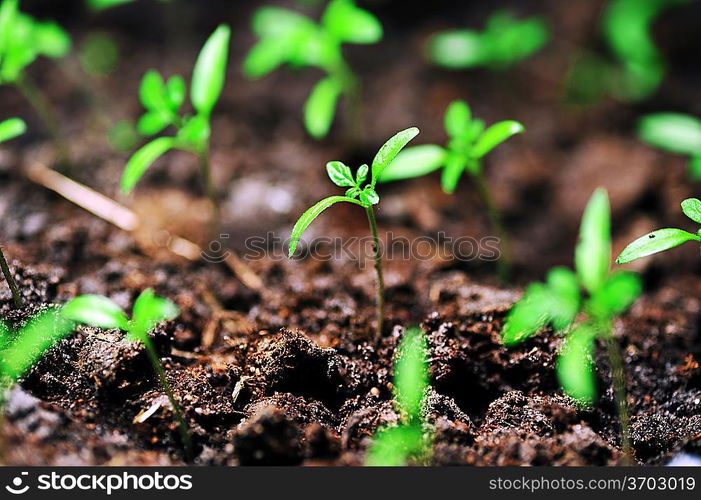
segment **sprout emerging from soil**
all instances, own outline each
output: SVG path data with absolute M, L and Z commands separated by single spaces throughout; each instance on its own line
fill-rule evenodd
M 395 160 L 381 175 L 379 181 L 385 182 L 422 176 L 443 167 L 441 183 L 444 191 L 450 194 L 454 193 L 460 178 L 465 171 L 470 175 L 477 188 L 486 207 L 489 218 L 500 239 L 501 256 L 499 262 L 499 273 L 502 281 L 508 281 L 511 271 L 511 253 L 509 239 L 502 217 L 484 178 L 482 160 L 489 152 L 512 136 L 525 130 L 521 123 L 509 120 L 499 122 L 485 129 L 485 123 L 479 119 L 473 119 L 470 108 L 466 102 L 458 100 L 451 103 L 446 111 L 444 124 L 449 140 L 445 147 L 432 144 L 422 145 L 408 148 L 400 153 Z
M 488 20 L 484 31 L 466 30 L 453 30 L 437 33 L 429 39 L 427 48 L 429 59 L 436 65 L 451 69 L 461 69 L 479 67 L 487 67 L 497 70 L 503 70 L 539 51 L 548 41 L 550 34 L 545 21 L 539 17 L 533 17 L 521 20 L 516 19 L 510 12 L 501 10 L 492 14 Z
M 170 77 L 166 82 L 156 70 L 151 70 L 144 75 L 140 89 L 140 99 L 146 111 L 137 124 L 140 134 L 150 136 L 158 134 L 171 125 L 176 131 L 175 136 L 161 136 L 151 141 L 136 152 L 127 163 L 121 179 L 121 191 L 126 194 L 131 192 L 147 170 L 157 159 L 170 150 L 177 149 L 192 153 L 199 157 L 203 186 L 215 213 L 213 221 L 214 230 L 218 230 L 220 215 L 219 193 L 212 180 L 209 154 L 210 124 L 211 114 L 220 96 L 224 86 L 229 49 L 230 27 L 221 24 L 213 33 L 202 48 L 193 71 L 190 92 L 190 100 L 196 113 L 191 115 L 180 111 L 186 96 L 186 85 L 184 79 L 178 75 Z
M 1 246 L 0 249 L 0 269 L 10 289 L 13 299 L 15 307 L 19 309 L 23 306 L 23 301 L 22 296 L 12 274 L 7 261 Z
M 425 461 L 432 440 L 425 435 L 424 426 L 423 407 L 429 383 L 428 350 L 425 336 L 419 327 L 412 327 L 405 332 L 398 350 L 394 368 L 394 399 L 396 408 L 402 418 L 399 425 L 386 427 L 378 431 L 368 452 L 366 463 L 372 466 L 405 466 L 409 460 Z
M 331 0 L 318 23 L 294 11 L 277 7 L 263 7 L 255 13 L 252 23 L 253 32 L 261 39 L 248 54 L 243 67 L 245 74 L 251 78 L 263 77 L 285 63 L 294 68 L 315 67 L 327 74 L 313 89 L 305 105 L 304 122 L 307 131 L 313 138 L 320 139 L 327 135 L 333 121 L 338 100 L 342 95 L 346 97 L 348 105 L 349 132 L 354 133 L 359 125 L 360 99 L 360 82 L 343 56 L 342 47 L 343 43 L 372 44 L 379 42 L 383 35 L 382 25 L 372 14 L 356 6 L 354 0 Z
M 672 228 L 667 228 L 654 231 L 639 238 L 628 245 L 621 253 L 616 260 L 616 263 L 621 264 L 629 263 L 638 259 L 671 249 L 689 241 L 701 243 L 701 229 L 695 234 L 680 229 Z M 683 213 L 694 222 L 701 224 L 701 200 L 695 198 L 691 198 L 683 201 L 681 205 Z
M 339 202 L 346 202 L 358 205 L 365 209 L 368 219 L 374 244 L 376 279 L 377 322 L 376 339 L 380 338 L 382 334 L 384 317 L 384 281 L 382 269 L 382 260 L 376 220 L 373 207 L 378 204 L 380 200 L 379 196 L 375 190 L 376 184 L 383 171 L 395 158 L 400 151 L 415 137 L 419 134 L 419 128 L 412 127 L 398 133 L 387 141 L 378 152 L 373 161 L 371 169 L 365 164 L 359 167 L 354 178 L 349 167 L 339 161 L 329 162 L 326 167 L 327 174 L 333 183 L 340 187 L 348 187 L 345 196 L 330 196 L 320 201 L 303 213 L 292 230 L 289 247 L 289 258 L 293 256 L 303 233 L 310 224 L 326 209 Z M 370 181 L 366 183 L 369 173 Z
M 13 84 L 30 104 L 54 138 L 62 161 L 67 162 L 69 158 L 69 149 L 51 104 L 46 97 L 25 72 L 26 68 L 40 56 L 55 58 L 62 58 L 69 52 L 71 44 L 68 34 L 54 22 L 40 22 L 19 11 L 19 0 L 2 0 L 0 7 L 0 84 Z
M 690 157 L 688 168 L 689 178 L 693 181 L 701 181 L 701 120 L 689 115 L 678 113 L 656 113 L 645 116 L 641 119 L 638 126 L 639 136 L 642 140 L 651 145 L 670 152 Z
M 549 271 L 546 283 L 534 283 L 528 287 L 523 297 L 508 314 L 502 333 L 502 340 L 506 346 L 513 346 L 527 339 L 549 324 L 566 337 L 557 360 L 557 375 L 566 393 L 585 405 L 592 405 L 596 396 L 596 386 L 593 363 L 595 344 L 597 338 L 605 343 L 611 367 L 615 398 L 618 406 L 622 432 L 622 446 L 626 459 L 632 463 L 632 454 L 624 368 L 620 347 L 613 334 L 613 320 L 629 308 L 641 292 L 641 281 L 638 275 L 624 271 L 610 272 L 611 248 L 609 200 L 605 190 L 599 188 L 591 198 L 584 213 L 580 230 L 580 238 L 575 255 L 576 274 L 563 266 Z
M 105 297 L 93 295 L 85 295 L 77 297 L 63 307 L 63 315 L 73 321 L 105 329 L 118 329 L 126 332 L 128 340 L 140 342 L 145 346 L 146 350 L 160 383 L 170 402 L 178 425 L 188 459 L 192 457 L 193 449 L 189 429 L 179 405 L 169 384 L 157 353 L 149 334 L 158 323 L 176 318 L 180 314 L 177 306 L 169 300 L 155 296 L 153 290 L 148 289 L 141 293 L 134 304 L 131 321 L 121 308 Z

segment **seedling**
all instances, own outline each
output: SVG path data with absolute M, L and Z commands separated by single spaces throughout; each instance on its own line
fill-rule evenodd
M 2 0 L 0 7 L 0 84 L 13 84 L 27 100 L 53 136 L 63 161 L 69 161 L 68 147 L 57 121 L 55 113 L 46 97 L 27 75 L 25 69 L 39 57 L 61 58 L 69 52 L 71 43 L 68 34 L 53 22 L 39 22 L 31 17 L 19 12 L 19 0 Z
M 522 124 L 511 120 L 498 122 L 486 129 L 483 120 L 472 118 L 470 107 L 463 101 L 453 101 L 446 111 L 444 123 L 449 140 L 445 147 L 431 144 L 411 147 L 401 152 L 388 168 L 383 171 L 378 181 L 385 182 L 422 176 L 443 167 L 441 183 L 444 191 L 450 194 L 454 193 L 460 178 L 465 171 L 470 175 L 478 190 L 485 206 L 490 220 L 500 239 L 501 257 L 499 261 L 499 275 L 503 281 L 508 281 L 511 270 L 511 254 L 508 233 L 503 223 L 501 214 L 484 179 L 482 162 L 483 158 L 497 146 L 512 136 L 525 130 Z
M 616 264 L 626 264 L 641 258 L 655 254 L 678 246 L 689 241 L 701 243 L 701 228 L 694 234 L 680 229 L 672 228 L 667 228 L 654 231 L 643 236 L 634 241 L 623 250 L 616 260 Z M 683 201 L 681 205 L 683 213 L 694 222 L 701 224 L 701 200 L 695 198 L 691 198 Z
M 0 247 L 0 268 L 11 292 L 13 299 L 15 307 L 19 309 L 23 306 L 23 301 L 22 296 L 12 274 L 7 261 L 3 252 L 2 247 Z
M 342 43 L 372 44 L 382 40 L 383 32 L 381 24 L 372 14 L 356 6 L 353 0 L 331 0 L 319 23 L 291 10 L 275 7 L 263 7 L 255 13 L 252 23 L 253 30 L 260 39 L 247 56 L 243 68 L 245 74 L 251 78 L 263 77 L 285 63 L 293 68 L 316 67 L 327 74 L 314 88 L 305 104 L 304 123 L 309 134 L 317 139 L 327 136 L 334 118 L 339 97 L 345 96 L 349 105 L 348 114 L 352 132 L 357 128 L 359 120 L 360 82 L 342 54 Z
M 610 210 L 607 192 L 599 188 L 591 198 L 584 213 L 580 230 L 580 239 L 575 252 L 575 273 L 565 267 L 556 267 L 549 272 L 546 283 L 531 283 L 520 301 L 516 303 L 508 315 L 502 333 L 502 340 L 506 346 L 513 346 L 529 338 L 548 325 L 566 337 L 558 357 L 556 367 L 560 383 L 566 393 L 584 405 L 592 405 L 596 396 L 596 385 L 593 364 L 595 343 L 598 338 L 605 343 L 612 372 L 615 399 L 618 407 L 622 434 L 622 446 L 626 460 L 632 463 L 632 451 L 624 369 L 620 347 L 613 335 L 613 320 L 629 307 L 641 293 L 641 280 L 636 274 L 623 271 L 610 272 L 611 253 Z
M 693 181 L 701 181 L 701 120 L 689 115 L 678 113 L 656 113 L 645 116 L 641 119 L 638 126 L 639 136 L 643 141 L 655 147 L 674 153 L 690 157 L 688 165 L 688 176 Z
M 519 20 L 507 11 L 500 10 L 491 15 L 486 24 L 485 30 L 481 32 L 473 30 L 450 30 L 433 35 L 428 42 L 428 57 L 434 64 L 451 69 L 461 69 L 479 67 L 486 67 L 496 70 L 503 70 L 527 58 L 542 48 L 547 42 L 550 36 L 549 30 L 544 20 L 538 16 Z
M 121 308 L 107 298 L 95 295 L 85 295 L 77 297 L 63 307 L 63 315 L 73 321 L 105 329 L 117 329 L 127 332 L 127 340 L 141 342 L 144 346 L 162 387 L 170 402 L 175 416 L 188 458 L 192 457 L 192 443 L 188 427 L 180 407 L 169 384 L 155 348 L 150 338 L 149 334 L 159 322 L 175 319 L 179 314 L 177 306 L 169 300 L 155 296 L 153 290 L 148 289 L 141 293 L 134 304 L 131 321 Z
M 327 174 L 333 183 L 340 187 L 348 187 L 345 196 L 331 196 L 323 199 L 303 213 L 293 228 L 289 245 L 289 258 L 293 256 L 303 233 L 310 224 L 326 209 L 339 202 L 346 202 L 358 205 L 365 209 L 367 215 L 374 244 L 376 279 L 377 322 L 376 339 L 380 338 L 382 334 L 384 315 L 384 280 L 383 276 L 381 251 L 376 221 L 373 207 L 379 203 L 380 199 L 375 189 L 377 181 L 383 171 L 406 145 L 411 140 L 419 134 L 419 129 L 414 127 L 400 132 L 388 140 L 380 149 L 373 161 L 371 171 L 366 163 L 359 167 L 354 178 L 349 167 L 339 161 L 329 162 L 326 167 Z M 365 182 L 370 172 L 370 182 Z
M 178 149 L 195 154 L 199 159 L 203 186 L 215 213 L 213 225 L 218 227 L 220 220 L 219 193 L 212 180 L 209 154 L 210 124 L 211 114 L 222 92 L 225 80 L 230 38 L 230 27 L 221 24 L 209 38 L 201 50 L 193 71 L 190 89 L 190 99 L 196 114 L 181 113 L 180 109 L 184 103 L 186 94 L 186 84 L 181 76 L 172 76 L 166 82 L 156 70 L 151 70 L 144 75 L 140 89 L 140 99 L 146 111 L 138 123 L 138 130 L 143 135 L 152 136 L 160 133 L 169 126 L 173 127 L 176 133 L 172 136 L 161 136 L 148 143 L 136 152 L 127 163 L 121 179 L 121 191 L 126 194 L 131 193 L 148 168 L 161 156 L 172 149 Z
M 425 460 L 432 439 L 425 437 L 423 409 L 429 384 L 428 350 L 426 340 L 421 329 L 414 327 L 407 330 L 399 347 L 394 368 L 394 401 L 401 418 L 399 425 L 386 427 L 378 431 L 368 453 L 366 464 L 372 466 L 404 466 L 410 460 Z

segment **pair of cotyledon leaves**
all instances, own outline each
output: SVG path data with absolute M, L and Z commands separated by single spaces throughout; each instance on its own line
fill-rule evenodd
M 25 67 L 32 63 L 39 56 L 58 58 L 65 56 L 70 49 L 71 43 L 70 38 L 67 33 L 54 22 L 40 22 L 24 14 L 19 11 L 19 0 L 3 0 L 0 6 L 0 83 L 10 83 L 16 81 L 20 76 Z
M 321 138 L 327 135 L 332 123 L 338 99 L 344 91 L 348 91 L 354 77 L 350 74 L 341 50 L 342 43 L 369 44 L 378 42 L 383 36 L 382 25 L 372 14 L 356 6 L 353 0 L 331 0 L 318 24 L 300 13 L 277 7 L 263 7 L 256 12 L 253 19 L 253 30 L 260 39 L 246 57 L 243 67 L 244 73 L 251 78 L 258 78 L 268 74 L 283 64 L 287 64 L 294 68 L 317 67 L 329 74 L 316 84 L 305 104 L 304 121 L 307 130 L 314 138 Z
M 636 274 L 624 271 L 610 272 L 611 253 L 610 208 L 606 191 L 601 188 L 594 193 L 585 210 L 580 229 L 580 238 L 575 251 L 575 273 L 563 266 L 551 270 L 545 283 L 534 283 L 528 287 L 523 297 L 512 309 L 508 315 L 502 333 L 502 341 L 508 346 L 518 344 L 536 333 L 549 324 L 557 331 L 566 331 L 565 341 L 557 360 L 557 371 L 562 387 L 570 396 L 585 403 L 592 403 L 596 394 L 596 384 L 591 362 L 596 338 L 609 334 L 612 319 L 626 310 L 641 293 L 641 280 Z M 583 319 L 576 323 L 580 314 L 584 315 Z
M 338 161 L 328 162 L 327 167 L 327 173 L 332 182 L 340 187 L 348 187 L 345 196 L 332 196 L 325 198 L 314 205 L 302 214 L 293 228 L 289 246 L 289 256 L 292 257 L 305 230 L 323 211 L 339 202 L 349 202 L 368 209 L 379 202 L 379 197 L 375 190 L 376 183 L 383 172 L 405 146 L 410 141 L 419 134 L 419 128 L 413 127 L 398 133 L 388 140 L 380 149 L 373 160 L 371 170 L 366 164 L 360 167 L 355 177 L 351 173 L 350 168 Z M 371 181 L 363 187 L 369 172 Z
M 451 103 L 445 113 L 444 126 L 449 138 L 446 147 L 430 144 L 411 147 L 403 150 L 391 164 L 379 177 L 379 182 L 385 182 L 422 176 L 443 167 L 441 183 L 445 192 L 453 194 L 464 171 L 474 176 L 482 174 L 482 158 L 513 135 L 523 132 L 524 128 L 521 123 L 509 120 L 499 122 L 487 128 L 481 119 L 473 119 L 470 108 L 466 102 L 458 100 Z
M 160 137 L 148 143 L 135 153 L 128 162 L 122 175 L 121 188 L 124 193 L 130 193 L 141 178 L 154 161 L 171 149 L 181 149 L 189 152 L 200 153 L 207 150 L 210 131 L 210 117 L 224 87 L 230 39 L 230 27 L 221 24 L 211 35 L 200 52 L 193 71 L 190 92 L 190 100 L 196 114 L 192 116 L 179 117 L 179 111 L 185 99 L 186 87 L 184 80 L 178 76 L 173 76 L 166 81 L 155 71 L 150 71 L 144 76 L 140 89 L 140 98 L 146 112 L 139 121 L 139 131 L 146 135 L 152 135 L 160 132 L 166 127 L 173 124 L 177 129 L 176 137 Z

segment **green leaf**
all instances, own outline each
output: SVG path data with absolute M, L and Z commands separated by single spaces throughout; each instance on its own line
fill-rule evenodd
M 375 43 L 381 40 L 383 35 L 383 29 L 381 24 L 376 17 L 367 11 L 359 8 L 354 4 L 353 0 L 332 0 L 329 4 L 322 18 L 322 24 L 326 27 L 329 34 L 339 41 L 360 44 L 370 44 Z
M 701 153 L 701 121 L 691 116 L 678 113 L 658 113 L 645 116 L 640 121 L 638 126 L 640 138 L 649 144 L 674 153 L 689 155 L 696 155 Z
M 139 92 L 141 102 L 145 109 L 156 111 L 163 111 L 168 108 L 165 98 L 165 85 L 162 76 L 156 70 L 150 70 L 143 76 Z
M 195 151 L 201 151 L 206 150 L 211 131 L 208 118 L 202 115 L 195 115 L 187 120 L 184 126 L 178 131 L 177 138 L 180 141 L 189 146 L 189 148 Z
M 380 199 L 379 196 L 374 189 L 370 186 L 366 186 L 360 193 L 360 201 L 366 205 L 374 205 L 378 204 Z
M 701 200 L 694 198 L 690 198 L 685 200 L 681 203 L 682 210 L 685 215 L 695 222 L 701 224 Z
M 408 422 L 420 422 L 422 418 L 422 406 L 426 391 L 429 385 L 428 348 L 425 337 L 420 328 L 414 327 L 406 330 L 399 347 L 397 357 L 394 367 L 394 382 L 395 398 L 400 410 L 406 417 Z
M 209 117 L 223 89 L 225 80 L 230 38 L 230 28 L 225 25 L 220 25 L 209 38 L 203 47 L 196 62 L 193 73 L 191 87 L 191 99 L 193 106 L 201 115 Z
M 438 169 L 443 166 L 447 158 L 447 151 L 438 145 L 427 144 L 403 149 L 382 173 L 378 180 L 381 183 L 423 176 Z
M 450 104 L 446 111 L 444 119 L 444 126 L 447 133 L 450 137 L 461 137 L 465 135 L 471 122 L 471 111 L 467 103 L 461 100 L 456 100 Z
M 341 87 L 333 77 L 327 77 L 320 81 L 314 88 L 305 104 L 304 117 L 305 127 L 309 134 L 316 139 L 324 138 L 329 132 L 335 113 L 337 101 L 342 91 Z
M 611 256 L 610 215 L 609 201 L 606 190 L 600 188 L 595 191 L 588 203 L 583 216 L 580 228 L 580 235 L 575 254 L 575 265 L 581 284 L 593 295 L 605 282 L 609 273 Z
M 484 64 L 488 55 L 488 47 L 485 46 L 483 37 L 480 33 L 469 30 L 453 30 L 440 33 L 431 37 L 428 42 L 428 55 L 430 60 L 437 65 L 452 69 L 459 69 L 477 66 Z
M 356 187 L 352 187 L 346 191 L 345 196 L 352 198 L 355 198 L 359 196 L 362 191 L 360 188 Z
M 52 58 L 59 58 L 63 57 L 70 51 L 71 43 L 69 35 L 59 26 L 53 22 L 34 23 L 31 42 L 35 51 L 39 54 Z
M 383 170 L 391 163 L 402 149 L 414 138 L 419 134 L 419 129 L 415 127 L 411 127 L 396 134 L 385 143 L 380 149 L 374 159 L 372 165 L 372 179 L 371 186 L 374 188 L 378 178 L 382 175 Z
M 113 7 L 132 2 L 135 0 L 88 0 L 87 3 L 89 8 L 94 11 L 99 11 L 107 9 Z
M 118 329 L 128 331 L 128 319 L 126 315 L 119 306 L 110 300 L 104 297 L 96 295 L 83 295 L 73 299 L 63 307 L 62 312 L 63 316 L 73 321 L 104 329 Z
M 22 328 L 8 348 L 0 352 L 0 373 L 14 381 L 23 376 L 44 354 L 48 350 L 60 340 L 73 332 L 75 326 L 57 311 L 48 311 L 32 319 Z
M 418 424 L 408 426 L 388 427 L 380 430 L 374 438 L 367 455 L 366 460 L 366 465 L 371 466 L 394 467 L 405 466 L 412 457 L 417 457 L 424 453 L 426 445 L 421 426 Z
M 491 126 L 486 130 L 482 134 L 477 140 L 472 150 L 472 155 L 476 158 L 481 158 L 503 142 L 514 135 L 525 131 L 523 125 L 515 121 L 502 121 Z
M 329 177 L 333 183 L 340 187 L 348 187 L 355 186 L 355 182 L 350 168 L 340 161 L 327 162 L 326 170 Z
M 303 213 L 298 220 L 293 228 L 289 244 L 289 249 L 288 258 L 292 257 L 298 245 L 300 238 L 309 225 L 326 209 L 339 202 L 350 202 L 365 207 L 361 202 L 352 198 L 344 196 L 331 196 L 320 201 Z
M 160 137 L 145 145 L 132 156 L 125 167 L 121 180 L 121 191 L 125 194 L 130 193 L 146 171 L 157 159 L 168 151 L 176 146 L 176 142 L 173 138 L 167 137 Z
M 616 264 L 626 264 L 641 258 L 676 247 L 688 241 L 701 241 L 701 237 L 679 229 L 673 228 L 667 228 L 654 231 L 639 238 L 628 245 L 621 253 L 616 260 Z
M 451 153 L 447 155 L 445 167 L 442 172 L 441 183 L 443 191 L 448 194 L 453 194 L 457 187 L 458 182 L 467 165 L 467 161 L 462 154 L 455 153 Z
M 161 297 L 157 297 L 152 289 L 148 289 L 143 291 L 134 303 L 131 326 L 129 333 L 131 338 L 145 343 L 148 341 L 148 334 L 158 323 L 169 320 L 173 320 L 179 316 L 180 312 L 177 306 L 171 301 Z
M 303 29 L 314 27 L 314 23 L 306 17 L 298 13 L 288 9 L 277 7 L 262 7 L 256 11 L 253 17 L 252 26 L 253 30 L 258 37 L 269 38 L 280 38 Z
M 185 80 L 180 75 L 176 75 L 169 78 L 166 84 L 165 93 L 168 100 L 170 111 L 177 112 L 184 102 L 186 94 L 186 87 Z
M 576 318 L 580 308 L 581 300 L 579 284 L 576 274 L 564 267 L 555 267 L 548 274 L 546 282 L 550 296 L 550 309 L 548 314 L 549 320 L 552 324 L 555 330 L 563 330 L 571 325 Z
M 26 125 L 24 121 L 19 118 L 11 118 L 0 122 L 0 143 L 14 138 L 26 132 Z
M 566 338 L 556 362 L 557 373 L 562 387 L 567 394 L 581 403 L 591 406 L 596 396 L 596 382 L 593 369 L 593 359 L 594 341 L 596 337 L 596 330 L 589 325 L 584 324 L 576 327 Z
M 362 164 L 358 169 L 356 173 L 356 185 L 360 186 L 367 178 L 369 171 L 369 166 L 366 164 Z
M 14 22 L 18 12 L 19 0 L 3 0 L 0 4 L 0 63 L 1 63 L 12 40 Z
M 282 39 L 269 37 L 261 39 L 249 52 L 246 57 L 243 64 L 243 73 L 250 78 L 259 78 L 268 74 L 287 61 L 289 53 L 289 41 Z
M 157 134 L 164 130 L 170 123 L 170 117 L 162 112 L 160 111 L 150 111 L 142 115 L 137 124 L 137 129 L 140 134 L 145 136 L 149 136 Z
M 634 273 L 622 271 L 613 274 L 606 282 L 591 298 L 588 305 L 588 309 L 596 317 L 603 320 L 607 320 L 614 316 L 624 313 L 640 295 L 642 292 L 642 285 L 640 277 Z

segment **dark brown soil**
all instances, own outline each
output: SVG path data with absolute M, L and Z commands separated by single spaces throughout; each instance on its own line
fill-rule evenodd
M 444 107 L 454 98 L 466 98 L 487 122 L 513 117 L 525 123 L 528 133 L 505 144 L 488 161 L 488 176 L 515 240 L 516 278 L 514 288 L 497 288 L 494 263 L 440 258 L 386 261 L 388 317 L 381 341 L 373 342 L 373 270 L 347 259 L 325 262 L 266 258 L 249 262 L 267 286 L 259 293 L 248 290 L 223 265 L 187 262 L 152 251 L 153 241 L 122 232 L 24 179 L 20 167 L 50 157 L 39 124 L 13 89 L 0 88 L 0 101 L 9 116 L 25 116 L 33 133 L 0 149 L 0 234 L 28 304 L 23 311 L 13 311 L 9 290 L 0 285 L 0 317 L 18 325 L 46 304 L 61 303 L 81 293 L 105 294 L 127 309 L 146 286 L 177 302 L 182 316 L 154 332 L 168 376 L 194 433 L 198 464 L 237 465 L 359 464 L 376 429 L 399 418 L 391 403 L 393 353 L 404 327 L 421 322 L 430 345 L 431 389 L 425 414 L 435 437 L 433 463 L 441 465 L 609 465 L 622 463 L 607 357 L 600 353 L 597 365 L 601 398 L 593 409 L 580 409 L 559 391 L 553 364 L 561 340 L 548 331 L 509 351 L 498 342 L 504 316 L 528 280 L 539 279 L 553 265 L 570 265 L 581 210 L 597 186 L 608 188 L 613 209 L 615 252 L 644 231 L 664 226 L 688 227 L 677 205 L 696 190 L 684 175 L 684 160 L 648 149 L 634 137 L 633 126 L 640 112 L 681 108 L 701 116 L 697 76 L 684 71 L 691 56 L 675 37 L 691 38 L 688 18 L 700 16 L 698 5 L 664 17 L 656 28 L 672 69 L 658 96 L 638 107 L 607 100 L 589 109 L 564 104 L 561 82 L 574 57 L 574 43 L 598 47 L 596 17 L 600 2 L 572 2 L 517 2 L 519 12 L 548 14 L 557 38 L 541 54 L 505 74 L 480 71 L 447 73 L 428 66 L 419 57 L 423 37 L 437 28 L 479 24 L 493 7 L 439 1 L 430 16 L 410 5 L 399 15 L 392 15 L 394 2 L 375 2 L 376 11 L 387 20 L 387 40 L 374 49 L 354 48 L 347 53 L 365 82 L 365 128 L 361 144 L 342 148 L 342 130 L 335 128 L 330 139 L 317 144 L 305 136 L 300 124 L 301 105 L 318 74 L 280 71 L 260 82 L 248 82 L 239 74 L 240 61 L 253 40 L 246 24 L 254 1 L 222 9 L 221 19 L 196 16 L 187 39 L 171 48 L 160 31 L 148 35 L 126 14 L 91 21 L 116 33 L 126 55 L 118 73 L 105 80 L 87 79 L 80 88 L 58 66 L 40 61 L 31 71 L 59 108 L 77 162 L 69 176 L 115 198 L 125 156 L 106 147 L 100 112 L 113 119 L 138 117 L 137 87 L 141 74 L 150 67 L 187 74 L 204 35 L 218 21 L 231 22 L 236 35 L 228 86 L 213 123 L 215 174 L 225 202 L 226 245 L 241 252 L 245 238 L 273 231 L 285 238 L 300 211 L 333 190 L 322 169 L 326 161 L 367 162 L 378 145 L 396 130 L 415 124 L 422 128 L 421 142 L 445 141 L 441 126 Z M 26 465 L 127 464 L 182 464 L 181 444 L 167 398 L 158 386 L 144 350 L 115 331 L 80 328 L 44 357 L 9 396 L 3 430 L 5 463 Z M 615 326 L 626 364 L 636 461 L 659 465 L 681 451 L 701 454 L 701 281 L 698 248 L 688 246 L 641 263 L 647 292 Z M 455 196 L 441 194 L 436 176 L 381 187 L 380 230 L 404 236 L 488 236 L 491 230 L 472 185 L 465 178 Z M 189 155 L 173 154 L 153 168 L 133 198 L 122 201 L 159 224 L 201 242 L 204 231 L 196 164 Z M 338 206 L 317 221 L 307 236 L 365 236 L 367 229 L 362 210 Z M 109 107 L 99 107 L 85 92 L 96 90 Z M 202 344 L 205 330 L 216 332 L 211 346 Z M 78 39 L 89 29 L 74 19 Z

